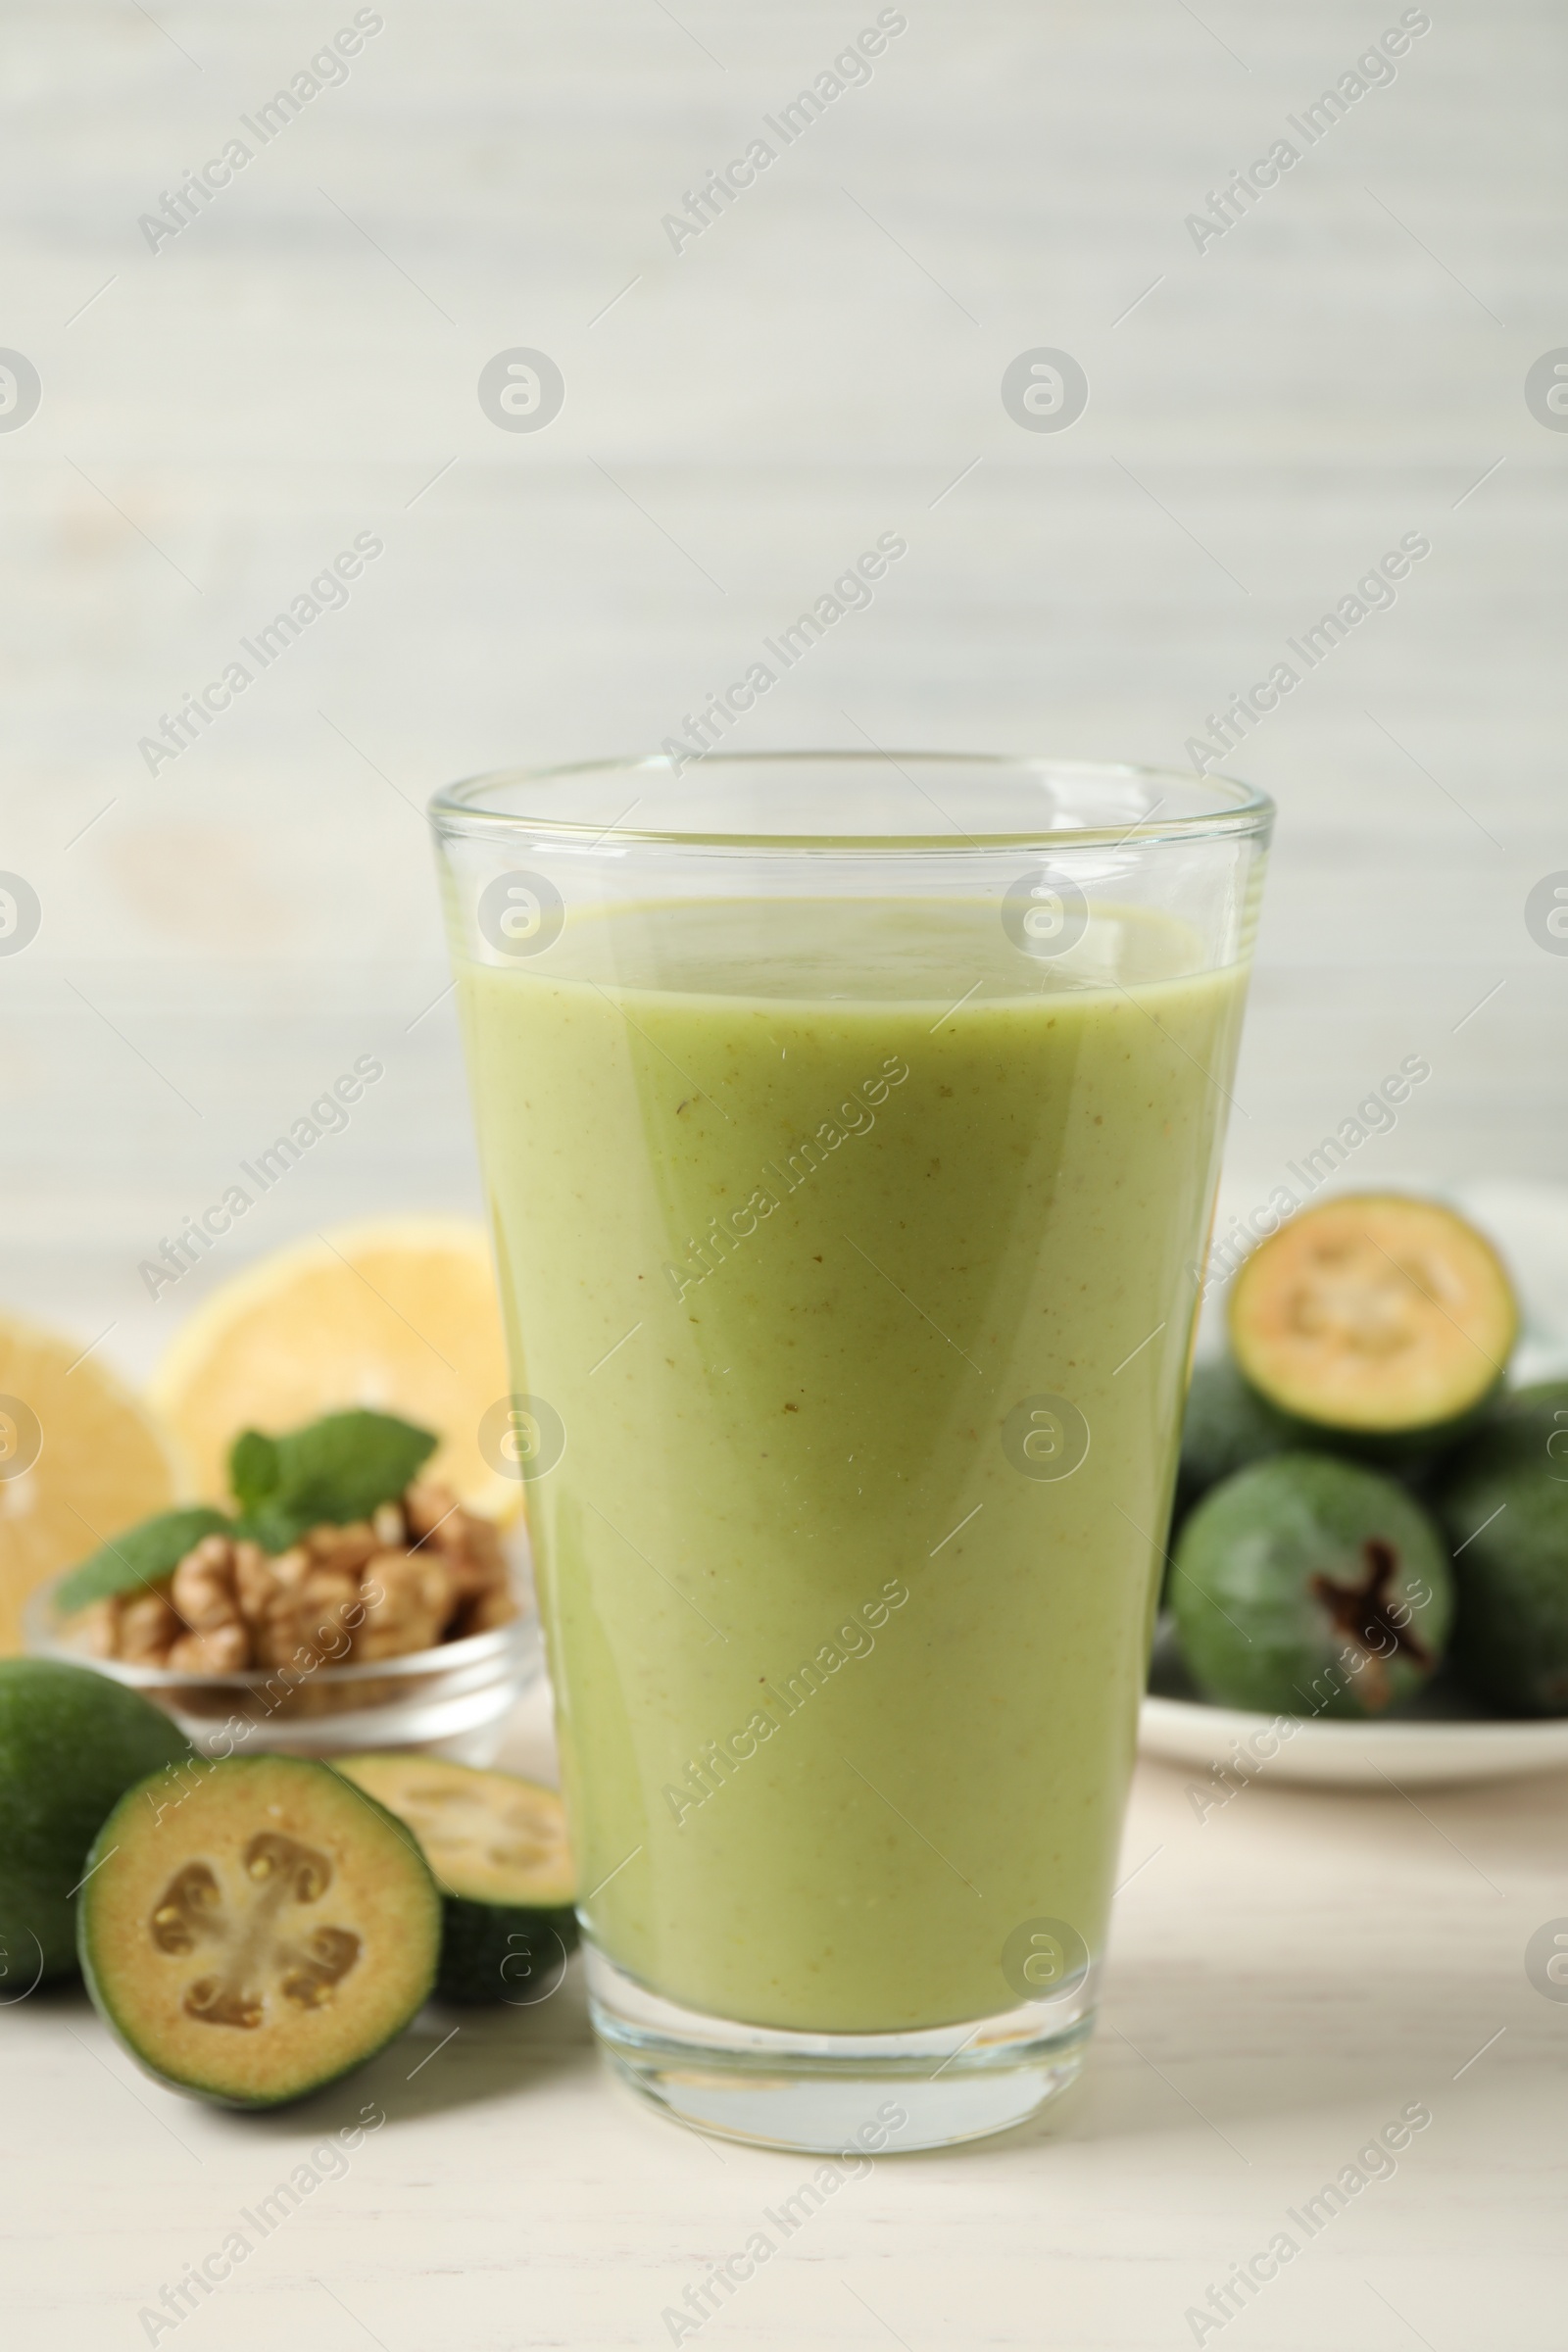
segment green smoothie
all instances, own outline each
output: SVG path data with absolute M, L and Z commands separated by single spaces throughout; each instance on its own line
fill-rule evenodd
M 806 2031 L 897 2033 L 988 2016 L 1018 2005 L 1001 1955 L 1023 1922 L 1063 1920 L 1098 1953 L 1104 1930 L 1172 1481 L 1195 1298 L 1246 987 L 1242 966 L 1202 972 L 1188 929 L 1142 910 L 1098 911 L 1070 954 L 1038 962 L 1009 943 L 993 903 L 776 899 L 634 906 L 568 920 L 549 950 L 514 966 L 466 965 L 460 994 L 516 1390 L 547 1400 L 565 1428 L 564 1453 L 527 1492 L 586 1922 L 609 1958 L 668 1999 L 735 2021 Z

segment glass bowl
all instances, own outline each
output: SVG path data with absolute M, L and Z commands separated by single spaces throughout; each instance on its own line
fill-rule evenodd
M 199 1754 L 213 1758 L 268 1750 L 325 1758 L 365 1750 L 416 1750 L 473 1765 L 488 1765 L 499 1751 L 507 1714 L 542 1670 L 542 1645 L 522 1539 L 508 1540 L 517 1616 L 502 1627 L 392 1658 L 370 1662 L 200 1673 L 92 1656 L 69 1640 L 54 1597 L 66 1572 L 40 1585 L 24 1605 L 24 1634 L 28 1654 L 89 1669 L 139 1692 L 170 1715 Z

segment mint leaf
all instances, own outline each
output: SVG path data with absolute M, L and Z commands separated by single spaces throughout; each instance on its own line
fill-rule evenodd
M 244 1514 L 253 1513 L 274 1493 L 279 1483 L 278 1449 L 276 1442 L 257 1430 L 247 1429 L 233 1442 L 228 1458 L 229 1487 Z
M 315 1510 L 297 1512 L 269 1499 L 257 1509 L 241 1516 L 233 1525 L 236 1539 L 254 1542 L 269 1555 L 276 1556 L 288 1551 L 314 1527 L 321 1523 L 324 1514 Z
M 56 1591 L 56 1607 L 69 1615 L 102 1598 L 141 1587 L 150 1588 L 169 1578 L 185 1554 L 207 1534 L 230 1532 L 228 1516 L 208 1506 L 194 1506 L 163 1512 L 130 1527 L 100 1547 L 66 1577 Z
M 291 1509 L 317 1508 L 318 1517 L 343 1523 L 368 1517 L 377 1504 L 401 1494 L 439 1443 L 436 1435 L 396 1417 L 365 1409 L 328 1415 L 276 1441 L 279 1475 L 276 1499 Z
M 329 1415 L 272 1440 L 248 1431 L 236 1442 L 229 1466 L 245 1515 L 237 1532 L 263 1544 L 270 1552 L 283 1550 L 314 1526 L 325 1522 L 341 1524 L 368 1518 L 379 1503 L 400 1496 L 439 1443 L 435 1435 L 391 1415 L 356 1410 Z

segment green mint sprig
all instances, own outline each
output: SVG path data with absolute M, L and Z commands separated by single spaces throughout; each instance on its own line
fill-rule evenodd
M 235 1517 L 209 1506 L 186 1506 L 157 1514 L 121 1532 L 73 1569 L 57 1590 L 56 1606 L 71 1615 L 98 1600 L 166 1582 L 188 1551 L 206 1535 L 220 1533 L 260 1543 L 269 1553 L 280 1553 L 320 1522 L 346 1524 L 369 1517 L 378 1504 L 400 1496 L 439 1444 L 436 1435 L 394 1416 L 361 1409 L 328 1415 L 276 1438 L 249 1429 L 236 1438 L 229 1456 L 230 1485 L 240 1510 Z

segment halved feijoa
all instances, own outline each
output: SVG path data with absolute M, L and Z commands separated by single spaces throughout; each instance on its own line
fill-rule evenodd
M 443 1937 L 437 1990 L 445 2000 L 466 2004 L 502 2001 L 524 2006 L 554 1990 L 577 1936 L 575 1873 L 561 1797 L 553 1790 L 510 1773 L 477 1769 L 411 1752 L 349 1756 L 336 1767 L 409 1825 L 418 1838 L 443 1893 Z
M 372 2056 L 409 2022 L 432 1989 L 439 1947 L 440 1897 L 417 1843 L 380 1805 L 319 1762 L 282 1754 L 222 1760 L 185 1774 L 174 1796 L 159 1781 L 129 1790 L 106 1821 L 92 1852 L 78 1915 L 79 1953 L 89 1992 L 105 2020 L 145 2068 L 172 2087 L 218 2102 L 254 2109 L 281 2104 L 328 2083 Z
M 1302 1423 L 1349 1439 L 1416 1446 L 1443 1442 L 1479 1411 L 1501 1381 L 1517 1332 L 1519 1312 L 1507 1273 L 1492 1246 L 1466 1219 L 1436 1201 L 1396 1195 L 1348 1195 L 1301 1213 L 1254 1250 L 1234 1280 L 1229 1308 L 1230 1341 L 1241 1372 L 1267 1402 Z
M 1506 1714 L 1568 1715 L 1568 1382 L 1556 1381 L 1522 1389 L 1499 1399 L 1474 1433 L 1440 1466 L 1434 1498 L 1453 1551 L 1458 1612 L 1450 1653 L 1455 1671 L 1479 1700 Z
M 35 1659 L 0 1659 L 0 2000 L 17 1997 L 41 1981 L 74 1973 L 77 1965 L 74 1898 L 87 1870 L 89 1849 L 105 1817 L 128 1786 L 190 1759 L 189 1745 L 170 1718 L 138 1694 L 88 1669 Z
M 1371 1470 L 1326 1454 L 1290 1452 L 1253 1464 L 1210 1491 L 1188 1518 L 1175 1554 L 1170 1599 L 1183 1657 L 1202 1692 L 1216 1703 L 1288 1715 L 1360 1718 L 1378 1715 L 1421 1689 L 1442 1658 L 1452 1613 L 1452 1585 L 1446 1549 L 1433 1523 L 1398 1484 Z

